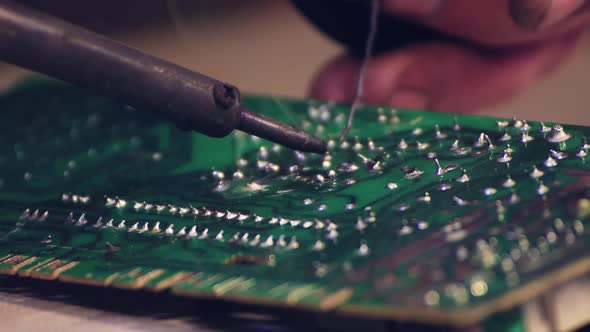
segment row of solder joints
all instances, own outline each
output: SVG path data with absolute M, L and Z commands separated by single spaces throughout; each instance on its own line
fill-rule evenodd
M 275 238 L 276 235 L 269 235 L 262 239 L 262 234 L 251 234 L 247 232 L 235 232 L 230 237 L 226 236 L 223 229 L 218 231 L 216 235 L 209 234 L 209 228 L 205 228 L 199 232 L 197 225 L 189 226 L 177 226 L 170 224 L 164 227 L 159 221 L 153 222 L 151 226 L 149 222 L 136 222 L 129 226 L 125 220 L 117 221 L 111 219 L 105 222 L 101 216 L 93 223 L 89 221 L 83 212 L 77 219 L 71 211 L 67 217 L 64 223 L 68 225 L 72 225 L 80 227 L 90 226 L 99 229 L 109 229 L 148 234 L 162 234 L 168 236 L 172 236 L 187 240 L 196 239 L 201 240 L 205 239 L 244 245 L 257 246 L 263 248 L 281 248 L 289 250 L 299 249 L 300 245 L 295 236 L 289 236 L 282 234 Z M 328 226 L 323 240 L 318 238 L 308 249 L 315 251 L 321 251 L 325 249 L 328 243 L 336 243 L 338 239 L 338 232 L 335 227 Z M 47 221 L 49 214 L 49 210 L 42 213 L 36 210 L 32 213 L 30 209 L 26 209 L 19 218 L 20 222 L 27 220 L 41 222 Z M 359 256 L 364 256 L 368 255 L 369 251 L 368 247 L 364 241 L 362 241 L 357 252 Z
M 272 225 L 298 227 L 305 229 L 324 229 L 328 230 L 335 229 L 339 226 L 329 220 L 304 220 L 294 219 L 272 216 L 268 217 L 227 210 L 221 211 L 212 208 L 204 207 L 195 207 L 191 205 L 185 207 L 168 204 L 156 204 L 136 201 L 131 204 L 134 211 L 147 214 L 153 212 L 157 214 L 166 214 L 172 216 L 200 218 L 201 217 L 227 221 L 236 221 L 241 222 L 252 221 L 256 223 L 266 223 Z M 116 197 L 105 197 L 105 207 L 122 209 L 126 208 L 128 204 L 127 200 Z
M 166 214 L 171 216 L 188 217 L 206 217 L 230 221 L 253 221 L 257 223 L 265 222 L 272 225 L 278 225 L 282 226 L 289 225 L 293 227 L 301 227 L 305 229 L 311 228 L 320 229 L 330 229 L 337 228 L 337 225 L 329 220 L 323 220 L 306 221 L 277 217 L 265 217 L 226 210 L 227 211 L 219 211 L 205 207 L 201 207 L 197 208 L 193 206 L 185 207 L 177 206 L 169 204 L 156 204 L 144 202 L 134 202 L 132 205 L 134 211 L 141 213 L 149 213 L 154 212 L 157 214 Z M 67 193 L 62 193 L 61 198 L 62 202 L 85 205 L 90 203 L 90 196 Z M 105 207 L 115 207 L 121 209 L 125 208 L 128 204 L 127 200 L 117 197 L 105 197 Z
M 89 226 L 98 229 L 110 229 L 131 232 L 157 235 L 158 234 L 186 240 L 211 240 L 251 246 L 257 246 L 263 248 L 272 248 L 292 250 L 299 248 L 300 245 L 295 236 L 279 235 L 269 235 L 263 239 L 263 235 L 238 232 L 234 232 L 232 236 L 226 236 L 224 229 L 220 230 L 214 235 L 209 233 L 209 228 L 205 228 L 199 232 L 197 225 L 189 226 L 176 226 L 172 224 L 164 226 L 158 221 L 150 223 L 148 222 L 136 222 L 129 226 L 125 220 L 115 221 L 113 218 L 105 222 L 101 216 L 94 222 L 90 222 L 83 212 L 79 217 L 75 217 L 73 212 L 70 212 L 63 224 L 81 227 L 85 227 Z M 48 220 L 49 216 L 49 210 L 42 213 L 38 210 L 31 212 L 31 209 L 26 209 L 19 217 L 19 221 L 27 221 L 44 222 Z M 321 244 L 316 244 L 313 246 L 323 249 L 324 245 L 318 240 Z

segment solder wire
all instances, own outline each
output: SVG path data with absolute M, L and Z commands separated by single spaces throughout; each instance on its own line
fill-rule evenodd
M 363 95 L 364 80 L 367 67 L 372 55 L 374 41 L 377 34 L 378 19 L 378 15 L 380 7 L 379 0 L 372 0 L 368 35 L 366 44 L 364 57 L 360 69 L 357 82 L 357 88 L 355 98 L 351 106 L 347 119 L 347 123 L 340 136 L 340 141 L 344 140 L 352 127 L 354 116 L 361 103 L 361 99 Z

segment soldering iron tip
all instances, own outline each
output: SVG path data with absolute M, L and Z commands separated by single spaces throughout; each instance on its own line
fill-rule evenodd
M 238 129 L 254 135 L 302 152 L 310 152 L 324 154 L 327 150 L 327 144 L 322 140 L 298 128 L 288 124 L 283 123 L 251 111 L 244 109 L 241 113 Z
M 301 145 L 300 151 L 307 152 L 311 152 L 321 154 L 323 154 L 327 152 L 327 143 L 319 138 L 310 134 L 305 133 L 308 137 L 307 136 L 307 141 L 302 144 Z

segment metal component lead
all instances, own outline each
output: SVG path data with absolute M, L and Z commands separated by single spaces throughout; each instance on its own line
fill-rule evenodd
M 551 128 L 551 132 L 549 136 L 547 137 L 547 141 L 551 142 L 552 143 L 560 143 L 565 141 L 571 138 L 572 137 L 570 134 L 566 133 L 562 125 L 556 124 Z
M 557 166 L 557 162 L 556 160 L 552 158 L 551 154 L 549 154 L 547 158 L 544 162 L 545 167 L 549 168 Z
M 533 164 L 533 169 L 531 173 L 530 172 L 530 177 L 535 178 L 539 178 L 543 176 L 544 174 L 544 172 L 540 170 L 534 165 Z
M 496 159 L 497 161 L 498 162 L 502 163 L 506 163 L 512 160 L 512 158 L 509 153 L 504 152 L 502 156 Z
M 508 188 L 512 187 L 517 183 L 510 177 L 512 176 L 508 175 L 506 180 L 502 183 L 503 187 Z
M 175 225 L 171 224 L 166 228 L 165 233 L 168 235 L 173 235 L 174 233 L 174 226 Z
M 473 146 L 476 147 L 481 147 L 485 145 L 486 144 L 485 133 L 481 132 L 477 140 L 476 141 Z
M 402 138 L 399 143 L 398 146 L 398 148 L 402 150 L 406 150 L 408 147 L 408 143 L 404 140 L 406 139 Z
M 505 142 L 503 141 L 508 141 L 512 139 L 513 138 L 509 135 L 507 130 L 505 130 L 503 135 L 499 138 L 499 140 Z
M 312 250 L 316 251 L 320 251 L 324 249 L 325 248 L 325 244 L 321 241 L 320 240 L 316 240 L 312 247 Z
M 539 181 L 539 185 L 537 189 L 537 193 L 540 195 L 542 195 L 546 194 L 549 190 L 549 188 L 543 184 L 542 180 L 540 183 Z
M 370 252 L 370 250 L 366 243 L 361 243 L 361 244 L 357 250 L 358 255 L 363 256 L 367 256 Z
M 521 136 L 521 142 L 523 143 L 527 143 L 535 139 L 527 133 L 529 132 L 523 132 Z
M 437 140 L 441 140 L 446 138 L 449 136 L 441 132 L 439 125 L 437 125 L 439 124 L 435 125 L 435 137 Z
M 558 160 L 561 160 L 567 158 L 568 154 L 566 152 L 560 151 L 556 151 L 552 149 L 550 149 L 550 156 Z
M 85 216 L 85 214 L 82 214 L 78 220 L 76 224 L 78 226 L 84 225 L 88 222 Z
M 462 175 L 456 179 L 457 182 L 464 183 L 470 181 L 470 179 L 465 169 L 462 169 Z
M 435 175 L 440 176 L 446 173 L 445 169 L 442 168 L 438 159 L 436 157 L 434 160 L 436 167 Z

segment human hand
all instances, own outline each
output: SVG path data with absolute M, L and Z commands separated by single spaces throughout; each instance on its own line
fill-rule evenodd
M 412 45 L 377 55 L 369 63 L 365 77 L 363 99 L 365 103 L 387 105 L 403 108 L 427 109 L 460 112 L 473 112 L 511 98 L 535 81 L 550 73 L 564 61 L 574 48 L 584 28 L 590 25 L 590 1 L 581 0 L 382 0 L 381 8 L 384 12 L 411 18 L 418 23 L 470 42 L 460 43 L 447 40 L 434 41 Z M 311 87 L 312 97 L 350 103 L 354 99 L 361 60 L 347 55 L 342 55 L 330 61 L 320 70 Z

